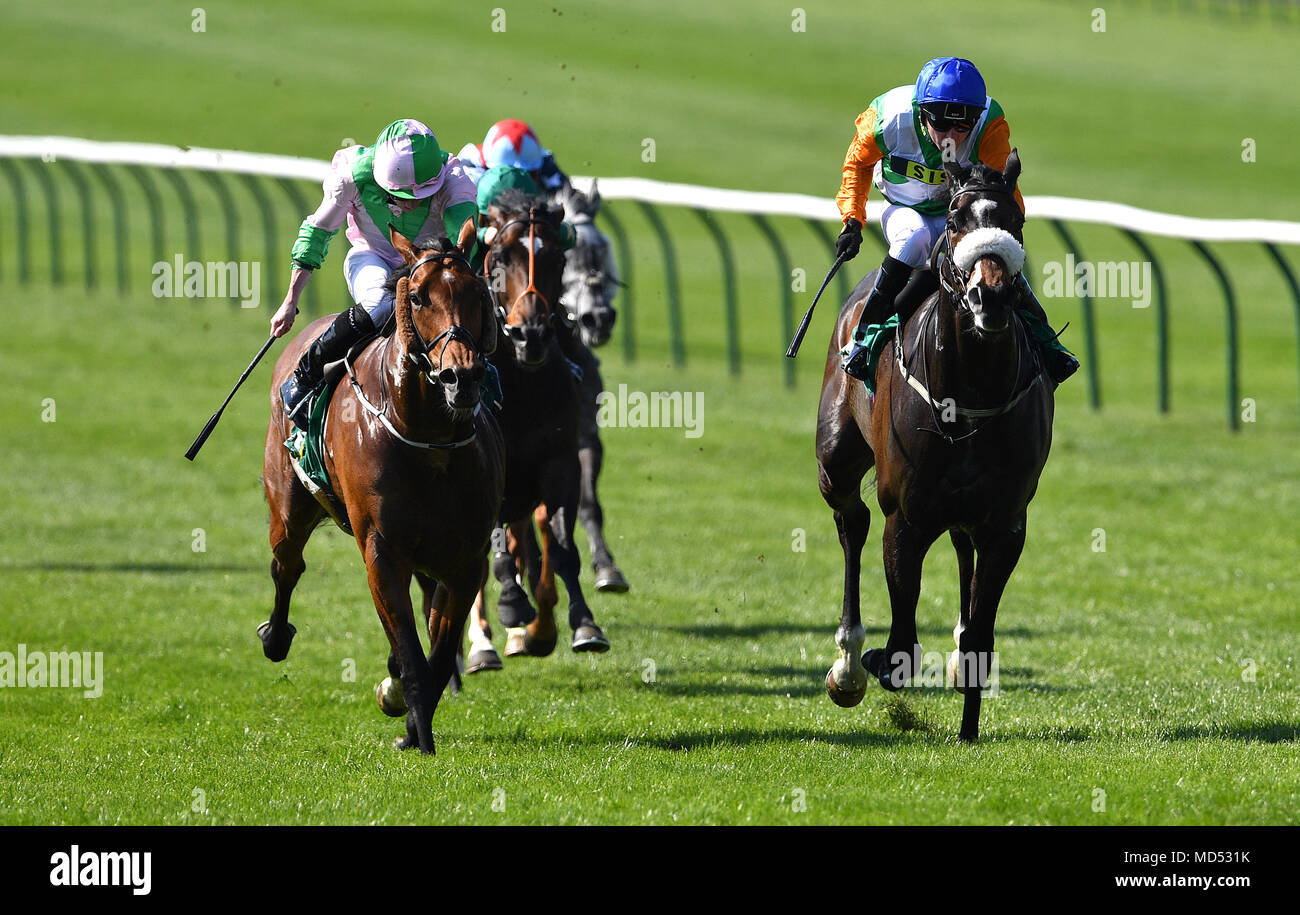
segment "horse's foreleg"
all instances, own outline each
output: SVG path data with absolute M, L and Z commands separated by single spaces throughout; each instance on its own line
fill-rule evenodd
M 448 684 L 457 677 L 457 656 L 463 642 L 466 622 L 481 580 L 480 574 L 474 573 L 461 582 L 444 582 L 440 584 L 430 619 L 429 626 L 431 648 L 427 659 L 431 675 L 431 716 Z
M 540 527 L 540 557 L 537 580 L 533 585 L 533 596 L 537 603 L 538 616 L 524 631 L 524 642 L 526 653 L 533 656 L 547 656 L 553 651 L 558 638 L 554 609 L 559 600 L 555 580 L 555 546 L 552 533 L 548 526 L 548 510 L 544 504 L 535 509 L 534 518 Z
M 995 618 L 1002 594 L 1022 552 L 1025 539 L 1025 518 L 1022 514 L 1011 528 L 993 532 L 977 532 L 974 539 L 978 554 L 971 591 L 971 607 L 968 624 L 961 634 L 958 647 L 960 652 L 966 686 L 959 739 L 968 742 L 977 740 L 982 692 L 986 686 L 993 659 Z
M 466 674 L 503 669 L 503 663 L 491 640 L 493 636 L 486 615 L 484 586 L 487 574 L 486 562 L 483 571 L 484 582 L 480 583 L 471 608 L 467 630 L 469 634 L 470 646 L 465 668 Z
M 507 541 L 510 552 L 514 559 L 521 578 L 527 583 L 527 590 L 536 595 L 541 569 L 541 554 L 533 523 L 526 520 L 511 523 L 507 529 Z
M 493 543 L 504 548 L 493 552 L 492 572 L 500 586 L 500 594 L 498 600 L 498 618 L 507 632 L 506 656 L 511 657 L 527 653 L 523 645 L 524 627 L 536 619 L 536 613 L 520 581 L 515 559 L 506 544 L 507 530 L 503 527 L 493 532 Z
M 891 604 L 891 625 L 888 639 L 883 649 L 872 649 L 863 656 L 863 663 L 885 689 L 898 690 L 917 672 L 921 661 L 921 650 L 915 624 L 916 607 L 919 595 L 923 559 L 933 539 L 926 539 L 908 523 L 900 510 L 895 510 L 886 520 L 883 538 L 884 566 Z
M 265 656 L 275 662 L 282 661 L 288 654 L 296 629 L 288 620 L 291 595 L 305 568 L 302 551 L 322 513 L 319 505 L 295 480 L 287 486 L 278 486 L 267 483 L 267 495 L 271 510 L 269 536 L 273 556 L 270 569 L 275 588 L 274 606 L 270 618 L 258 626 L 257 633 L 262 643 Z M 301 492 L 293 491 L 294 484 Z
M 851 419 L 836 426 L 822 424 L 819 429 L 818 451 L 820 492 L 832 510 L 844 559 L 843 597 L 840 624 L 834 637 L 840 654 L 826 675 L 825 684 L 829 697 L 840 707 L 855 707 L 864 697 L 869 680 L 860 658 L 865 638 L 860 612 L 860 589 L 861 555 L 870 528 L 870 512 L 860 495 L 861 481 L 871 464 L 871 452 Z
M 604 533 L 604 513 L 598 497 L 597 486 L 603 463 L 603 446 L 595 432 L 593 421 L 593 429 L 584 431 L 578 453 L 581 471 L 581 482 L 578 518 L 586 532 L 590 548 L 596 589 L 603 592 L 623 593 L 629 590 L 629 585 L 609 550 Z
M 544 575 L 546 569 L 553 568 L 564 583 L 569 600 L 568 617 L 573 633 L 571 647 L 574 652 L 605 652 L 611 644 L 596 624 L 591 610 L 585 600 L 579 579 L 581 562 L 573 536 L 577 498 L 576 488 L 561 487 L 560 492 L 569 494 L 570 498 L 543 503 L 538 517 L 542 544 Z
M 431 725 L 434 703 L 432 677 L 429 665 L 422 652 L 410 597 L 411 569 L 394 554 L 381 535 L 373 531 L 364 536 L 363 547 L 369 582 L 380 620 L 389 639 L 390 647 L 399 667 L 402 699 L 407 707 L 406 735 L 394 744 L 403 749 L 418 745 L 422 753 L 435 753 Z
M 968 534 L 960 530 L 955 529 L 950 532 L 950 538 L 957 554 L 959 575 L 960 597 L 959 620 L 954 629 L 953 634 L 956 645 L 960 646 L 961 634 L 969 624 L 971 586 L 974 567 L 974 551 L 973 544 Z M 946 682 L 960 691 L 965 688 L 960 667 L 960 651 L 955 649 L 949 659 L 946 672 Z
M 434 614 L 442 612 L 448 601 L 448 590 L 442 583 L 421 573 L 416 573 L 416 578 L 422 590 L 422 610 L 426 628 L 430 641 L 430 650 L 427 659 L 431 667 L 433 663 L 433 647 L 435 636 L 435 627 Z M 462 652 L 463 640 L 457 643 L 456 660 L 448 685 L 453 695 L 459 694 L 463 684 L 462 677 L 464 669 L 464 658 Z

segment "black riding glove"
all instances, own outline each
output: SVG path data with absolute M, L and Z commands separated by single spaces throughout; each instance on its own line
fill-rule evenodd
M 845 225 L 836 242 L 836 249 L 837 257 L 846 261 L 854 258 L 859 252 L 862 242 L 862 223 L 853 218 L 845 220 Z

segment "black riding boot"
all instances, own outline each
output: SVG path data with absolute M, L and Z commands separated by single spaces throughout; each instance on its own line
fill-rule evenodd
M 1076 372 L 1080 366 L 1079 360 L 1063 346 L 1052 331 L 1050 323 L 1041 304 L 1037 299 L 1032 288 L 1022 273 L 1018 275 L 1016 281 L 1021 300 L 1020 309 L 1032 319 L 1031 323 L 1038 326 L 1031 332 L 1040 345 L 1048 375 L 1057 386 Z
M 320 384 L 326 364 L 342 358 L 355 343 L 367 336 L 373 335 L 375 330 L 372 320 L 362 306 L 354 306 L 337 316 L 333 323 L 322 332 L 303 354 L 294 372 L 281 388 L 281 396 L 287 413 L 298 428 L 307 431 L 307 412 L 299 409 L 313 390 Z
M 863 342 L 867 325 L 881 324 L 893 314 L 896 300 L 913 273 L 913 268 L 905 263 L 887 255 L 882 263 L 874 284 L 863 306 L 857 327 L 852 337 L 853 348 L 842 364 L 844 371 L 852 377 L 865 380 L 869 354 Z

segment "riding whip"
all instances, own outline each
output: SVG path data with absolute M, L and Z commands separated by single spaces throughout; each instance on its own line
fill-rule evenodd
M 211 417 L 185 454 L 186 459 L 193 461 L 199 451 L 215 428 L 224 410 L 240 387 L 277 339 L 273 333 L 240 377 L 221 406 Z
M 815 308 L 822 294 L 832 278 L 847 258 L 842 253 L 836 260 L 825 277 L 811 305 L 805 314 L 785 355 L 789 358 L 795 358 L 808 328 Z

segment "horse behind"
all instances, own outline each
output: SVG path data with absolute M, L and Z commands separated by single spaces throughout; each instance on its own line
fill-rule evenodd
M 1026 541 L 1026 508 L 1034 495 L 1050 449 L 1054 402 L 1050 384 L 1015 310 L 1014 277 L 1023 267 L 1023 216 L 1013 195 L 1021 164 L 1014 149 L 1002 173 L 981 164 L 967 170 L 945 164 L 950 202 L 947 227 L 948 257 L 937 267 L 942 286 L 900 326 L 894 347 L 884 350 L 877 366 L 875 400 L 840 368 L 839 351 L 849 340 L 873 278 L 869 275 L 844 304 L 829 344 L 819 409 L 816 447 L 821 493 L 833 512 L 845 560 L 842 617 L 835 639 L 841 653 L 825 678 L 829 696 L 847 708 L 862 701 L 870 673 L 884 689 L 897 690 L 919 671 L 922 656 L 915 623 L 923 558 L 937 538 L 947 531 L 958 556 L 961 604 L 947 676 L 965 695 L 959 738 L 968 742 L 977 739 L 981 700 L 993 659 L 995 619 L 1002 594 Z M 859 601 L 860 560 L 871 516 L 860 494 L 862 479 L 875 466 L 877 501 L 885 517 L 883 551 L 892 620 L 886 645 L 859 656 L 865 640 Z

